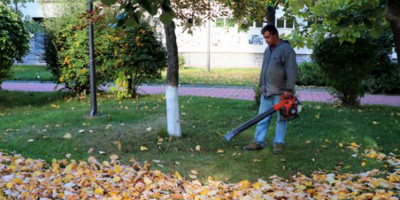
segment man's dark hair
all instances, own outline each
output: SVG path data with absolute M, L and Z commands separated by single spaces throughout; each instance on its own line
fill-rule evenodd
M 261 34 L 263 34 L 267 31 L 272 35 L 278 34 L 278 32 L 277 28 L 273 25 L 269 24 L 269 25 L 264 26 L 261 31 Z

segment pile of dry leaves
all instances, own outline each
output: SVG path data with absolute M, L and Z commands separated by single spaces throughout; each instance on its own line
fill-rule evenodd
M 358 174 L 339 174 L 320 172 L 315 172 L 309 177 L 299 173 L 289 181 L 276 176 L 270 177 L 271 181 L 259 180 L 255 182 L 244 180 L 240 182 L 230 184 L 214 180 L 210 177 L 206 185 L 196 180 L 186 180 L 177 171 L 173 174 L 165 174 L 159 171 L 149 169 L 149 163 L 142 166 L 132 159 L 130 166 L 119 164 L 117 155 L 110 156 L 110 161 L 98 162 L 94 157 L 90 157 L 87 162 L 81 162 L 62 160 L 54 160 L 50 165 L 42 160 L 27 159 L 20 155 L 6 155 L 0 152 L 0 199 L 135 199 L 385 199 L 398 200 L 400 195 L 400 159 L 393 154 L 388 156 L 368 149 L 363 155 L 367 157 L 381 160 L 387 164 L 392 171 L 384 171 L 374 170 Z M 358 148 L 354 144 L 351 148 Z

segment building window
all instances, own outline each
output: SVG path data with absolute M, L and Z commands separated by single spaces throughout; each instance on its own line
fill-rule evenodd
M 260 28 L 258 27 L 263 27 L 263 21 L 256 21 L 255 23 L 255 27 Z
M 216 22 L 216 27 L 224 27 L 224 19 L 222 18 L 217 18 L 215 24 Z
M 287 20 L 286 21 L 286 28 L 294 28 L 294 19 L 292 18 Z
M 294 18 L 284 19 L 286 18 L 282 17 L 277 19 L 276 27 L 279 28 L 284 28 L 293 29 L 294 27 Z
M 228 18 L 227 17 L 226 22 L 227 27 L 234 27 L 236 23 L 236 21 L 232 18 Z
M 221 27 L 219 28 L 226 27 L 234 27 L 236 23 L 236 21 L 232 18 L 217 18 L 215 22 L 216 26 L 217 27 Z
M 284 28 L 285 26 L 284 25 L 285 21 L 283 17 L 277 19 L 277 23 L 275 24 L 277 24 L 277 28 Z

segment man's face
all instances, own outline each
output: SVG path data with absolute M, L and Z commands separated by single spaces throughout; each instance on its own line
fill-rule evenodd
M 269 46 L 275 46 L 277 43 L 277 34 L 273 35 L 269 33 L 271 32 L 267 31 L 265 31 L 263 34 L 263 36 L 265 40 L 265 41 L 268 45 Z

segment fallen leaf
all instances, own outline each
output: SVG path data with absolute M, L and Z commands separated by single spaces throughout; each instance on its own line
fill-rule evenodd
M 198 144 L 195 148 L 195 150 L 200 152 L 201 150 L 200 144 L 199 146 Z
M 67 133 L 62 137 L 66 139 L 71 139 L 72 137 L 73 136 L 69 133 Z
M 147 151 L 148 149 L 148 148 L 144 146 L 140 146 L 140 151 Z

